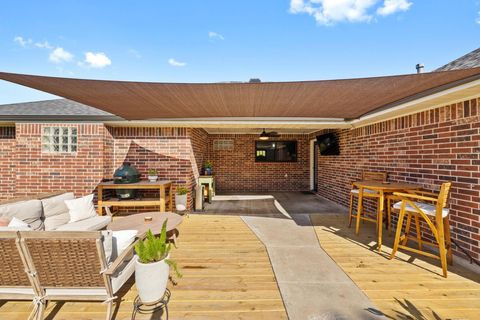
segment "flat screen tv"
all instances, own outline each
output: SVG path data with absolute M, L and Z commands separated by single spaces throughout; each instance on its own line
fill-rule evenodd
M 335 133 L 329 133 L 317 136 L 317 142 L 321 156 L 327 156 L 338 155 L 340 154 L 340 150 L 339 146 L 338 137 Z

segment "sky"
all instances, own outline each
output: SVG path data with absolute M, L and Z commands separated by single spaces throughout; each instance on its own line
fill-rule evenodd
M 263 81 L 293 81 L 349 78 L 414 73 L 416 63 L 423 63 L 426 71 L 430 71 L 475 49 L 480 46 L 480 0 L 246 0 L 122 1 L 97 1 L 83 0 L 43 1 L 2 0 L 0 11 L 0 71 L 62 77 L 161 82 L 202 82 L 247 81 L 251 78 L 259 78 Z M 0 104 L 50 99 L 55 97 L 35 90 L 0 81 Z

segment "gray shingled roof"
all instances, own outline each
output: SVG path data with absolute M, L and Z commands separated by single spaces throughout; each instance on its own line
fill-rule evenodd
M 57 120 L 92 121 L 122 120 L 123 119 L 107 112 L 67 99 L 53 99 L 55 100 L 50 100 L 0 105 L 0 120 L 6 121 L 23 120 Z
M 445 71 L 452 70 L 465 69 L 477 67 L 480 67 L 480 48 L 477 49 L 455 60 L 450 62 L 447 64 L 435 70 L 436 71 Z

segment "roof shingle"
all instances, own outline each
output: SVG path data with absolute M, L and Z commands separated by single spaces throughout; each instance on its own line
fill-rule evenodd
M 445 65 L 435 70 L 436 71 L 447 71 L 452 70 L 467 69 L 471 68 L 480 67 L 480 48 L 477 49 L 457 59 L 452 61 Z

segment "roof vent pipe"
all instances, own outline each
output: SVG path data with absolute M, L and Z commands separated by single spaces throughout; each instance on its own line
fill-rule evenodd
M 424 65 L 421 63 L 420 63 L 416 64 L 417 75 L 418 74 L 423 73 Z

